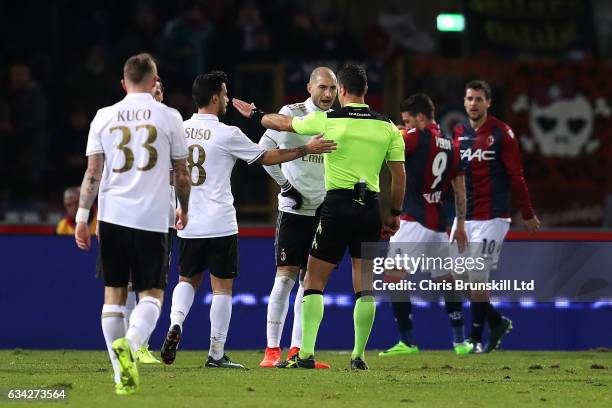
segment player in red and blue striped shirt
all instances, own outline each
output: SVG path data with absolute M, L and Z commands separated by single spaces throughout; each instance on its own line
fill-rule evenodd
M 466 84 L 464 102 L 468 119 L 456 126 L 454 132 L 455 141 L 460 147 L 462 160 L 465 166 L 465 179 L 467 198 L 467 215 L 465 225 L 470 244 L 471 256 L 484 256 L 487 264 L 483 271 L 470 271 L 469 280 L 475 282 L 487 282 L 491 270 L 496 268 L 502 243 L 509 228 L 511 212 L 511 193 L 515 199 L 522 214 L 525 226 L 529 232 L 534 233 L 540 228 L 540 222 L 534 213 L 528 189 L 524 178 L 521 158 L 518 143 L 510 127 L 503 122 L 487 114 L 491 104 L 491 88 L 485 81 L 476 80 Z M 471 291 L 472 328 L 471 339 L 475 346 L 475 351 L 481 349 L 483 327 L 486 318 L 490 327 L 489 341 L 484 350 L 489 353 L 498 346 L 503 336 L 512 329 L 512 322 L 499 314 L 489 302 L 489 293 L 485 291 Z
M 434 119 L 434 104 L 426 94 L 415 94 L 406 99 L 400 106 L 403 121 L 408 130 L 403 130 L 405 148 L 406 190 L 399 230 L 390 238 L 389 257 L 399 254 L 417 258 L 421 256 L 444 259 L 450 255 L 448 244 L 447 223 L 444 208 L 444 196 L 452 185 L 455 192 L 455 199 L 459 224 L 452 239 L 457 240 L 461 251 L 468 239 L 462 225 L 465 217 L 466 207 L 466 199 L 463 175 L 458 147 L 454 145 L 452 140 L 443 134 Z M 412 338 L 411 299 L 402 293 L 399 298 L 393 293 L 391 300 L 401 339 L 396 345 L 379 354 L 383 356 L 413 354 L 419 351 Z M 457 354 L 464 354 L 472 351 L 472 344 L 465 341 L 461 296 L 453 290 L 444 291 L 446 307 L 449 316 L 453 334 L 453 346 Z M 428 270 L 434 280 L 450 282 L 452 270 L 438 269 L 434 267 Z M 406 270 L 405 272 L 416 273 L 417 271 Z

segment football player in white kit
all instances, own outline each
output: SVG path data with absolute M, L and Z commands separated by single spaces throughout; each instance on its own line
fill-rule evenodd
M 87 146 L 88 166 L 82 183 L 75 238 L 79 249 L 88 250 L 91 244 L 91 238 L 87 222 L 88 214 L 94 199 L 98 194 L 98 226 L 102 267 L 105 284 L 104 304 L 102 310 L 102 328 L 114 371 L 116 393 L 122 395 L 136 393 L 139 388 L 136 352 L 146 341 L 153 330 L 159 317 L 168 270 L 167 234 L 168 230 L 168 198 L 170 191 L 168 168 L 173 167 L 175 188 L 181 207 L 177 212 L 177 228 L 182 229 L 188 222 L 189 199 L 191 184 L 187 170 L 187 147 L 183 136 L 182 119 L 178 112 L 154 100 L 152 94 L 158 80 L 156 63 L 150 54 L 139 54 L 128 59 L 124 66 L 124 77 L 122 84 L 127 94 L 125 98 L 114 105 L 100 109 L 91 123 Z M 139 294 L 140 300 L 132 313 L 127 331 L 124 324 L 124 308 L 130 274 L 134 290 Z
M 168 253 L 171 254 L 173 237 L 176 233 L 174 222 L 176 205 L 176 199 L 173 184 L 173 173 L 171 167 L 170 172 L 170 210 L 168 236 Z M 158 364 L 162 363 L 152 355 L 149 349 L 149 336 L 136 354 L 139 363 L 144 364 Z M 124 310 L 124 315 L 127 327 L 129 327 L 129 319 L 137 303 L 136 294 L 134 291 L 131 282 L 128 285 L 128 293 Z M 163 87 L 161 80 L 157 79 L 153 94 L 153 98 L 158 102 L 162 103 L 164 94 Z
M 281 188 L 281 192 L 278 197 L 278 213 L 275 242 L 276 262 L 277 269 L 273 287 L 270 294 L 267 312 L 267 344 L 264 357 L 259 366 L 271 368 L 282 361 L 280 342 L 289 304 L 289 297 L 295 282 L 299 277 L 299 285 L 294 304 L 293 328 L 290 348 L 287 359 L 298 353 L 301 345 L 301 301 L 304 293 L 303 280 L 308 258 L 308 254 L 318 221 L 317 210 L 325 196 L 323 157 L 319 155 L 308 155 L 296 160 L 287 162 L 282 165 L 264 166 L 265 169 Z M 317 67 L 312 72 L 306 88 L 310 96 L 305 102 L 283 106 L 278 113 L 290 116 L 304 116 L 313 111 L 329 111 L 337 95 L 337 80 L 333 71 L 326 67 Z M 302 145 L 304 137 L 291 132 L 267 130 L 258 144 L 265 149 L 290 148 Z M 318 362 L 317 368 L 329 368 L 326 364 Z
M 235 363 L 223 352 L 231 317 L 233 280 L 238 276 L 238 228 L 231 189 L 231 173 L 237 159 L 243 160 L 250 164 L 255 163 L 270 165 L 297 159 L 306 155 L 330 152 L 335 149 L 335 143 L 318 137 L 312 138 L 308 144 L 293 148 L 265 150 L 253 142 L 237 127 L 224 125 L 218 118 L 226 113 L 228 100 L 226 83 L 228 79 L 223 72 L 215 71 L 205 75 L 198 75 L 191 91 L 199 111 L 183 124 L 189 152 L 188 161 L 193 183 L 192 206 L 194 215 L 187 228 L 177 233 L 180 239 L 179 282 L 173 292 L 170 327 L 161 351 L 162 360 L 167 364 L 172 364 L 183 330 L 183 323 L 193 303 L 195 292 L 202 280 L 204 270 L 209 270 L 213 296 L 210 311 L 211 329 L 209 354 L 204 366 L 214 368 L 245 368 L 240 364 Z

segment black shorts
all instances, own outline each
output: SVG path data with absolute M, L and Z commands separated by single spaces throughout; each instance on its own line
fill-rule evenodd
M 238 234 L 229 236 L 209 238 L 179 238 L 179 276 L 191 277 L 203 272 L 206 268 L 212 276 L 222 279 L 232 279 L 237 278 L 239 274 L 238 267 Z
M 297 266 L 303 269 L 306 268 L 310 248 L 318 222 L 318 211 L 316 216 L 308 216 L 279 211 L 277 222 L 275 241 L 276 262 L 276 266 Z
M 100 247 L 98 244 L 97 257 L 96 255 L 95 275 L 96 279 L 103 279 L 102 264 Z M 169 228 L 168 233 L 168 238 L 167 236 L 168 242 L 167 248 L 168 254 L 168 260 L 170 264 L 170 262 L 173 245 L 174 238 L 176 235 L 176 229 L 172 228 Z
M 136 292 L 152 289 L 164 289 L 166 285 L 169 266 L 168 249 L 168 233 L 146 231 L 99 221 L 100 251 L 101 264 L 105 286 L 116 287 L 128 287 L 128 282 L 132 281 L 132 288 Z
M 362 204 L 354 200 L 354 192 L 350 190 L 330 190 L 327 194 L 322 204 L 319 223 L 317 227 L 310 251 L 310 255 L 317 258 L 330 263 L 338 263 L 342 258 L 348 245 L 351 258 L 372 258 L 371 255 L 362 254 L 362 243 L 369 242 L 379 242 L 382 224 L 380 219 L 378 195 L 368 191 L 364 203 Z

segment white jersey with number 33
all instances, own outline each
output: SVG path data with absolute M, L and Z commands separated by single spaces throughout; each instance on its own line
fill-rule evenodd
M 171 190 L 167 171 L 171 166 L 171 159 L 183 159 L 187 157 L 187 151 L 180 114 L 176 110 L 154 100 L 149 93 L 129 93 L 122 101 L 99 110 L 91 124 L 87 143 L 86 156 L 103 153 L 105 158 L 105 165 L 98 195 L 98 220 L 146 231 L 168 232 L 168 199 Z
M 231 174 L 237 158 L 243 160 L 249 164 L 256 162 L 266 151 L 253 142 L 238 127 L 226 125 L 220 121 L 216 115 L 206 114 L 194 114 L 191 119 L 184 122 L 185 134 L 189 152 L 188 159 L 188 169 L 191 173 L 192 185 L 189 212 L 189 221 L 186 228 L 178 232 L 178 236 L 182 238 L 207 238 L 227 236 L 237 234 L 238 230 L 236 216 L 231 189 Z

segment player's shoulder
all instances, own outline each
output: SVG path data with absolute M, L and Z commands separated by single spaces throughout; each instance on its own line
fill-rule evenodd
M 430 130 L 433 136 L 444 139 L 452 140 L 454 139 L 452 134 L 450 134 L 446 131 L 445 131 L 438 126 L 437 128 L 433 129 Z
M 238 135 L 243 134 L 242 130 L 238 126 L 228 125 L 223 122 L 219 120 L 200 120 L 192 117 L 184 122 L 185 126 L 189 125 L 195 127 L 204 127 L 212 130 L 216 134 Z
M 392 126 L 394 128 L 396 128 L 395 124 L 386 116 L 382 114 L 371 109 L 370 108 L 370 112 L 371 114 L 373 119 L 385 122 Z
M 515 138 L 514 133 L 511 128 L 508 124 L 493 116 L 489 116 L 489 118 L 488 118 L 492 132 L 496 130 L 502 133 L 504 135 L 502 136 L 507 136 L 513 139 Z
M 97 110 L 95 117 L 94 115 L 94 120 L 112 116 L 114 115 L 118 108 L 118 103 L 113 105 L 103 107 Z
M 301 103 L 296 103 L 285 105 L 282 107 L 279 113 L 291 116 L 296 116 L 298 117 L 307 115 L 309 112 L 308 108 L 305 102 L 299 102 Z
M 222 122 L 218 122 L 218 129 L 225 133 L 229 134 L 234 137 L 247 137 L 244 133 L 238 126 L 228 125 Z
M 401 135 L 405 138 L 410 137 L 415 137 L 419 135 L 420 134 L 420 130 L 417 128 L 412 128 L 408 129 L 404 128 L 401 128 L 400 131 Z
M 107 124 L 111 122 L 113 118 L 117 117 L 117 112 L 119 108 L 117 102 L 116 104 L 108 106 L 98 109 L 91 123 L 92 128 L 97 129 L 103 127 Z
M 183 119 L 180 113 L 177 109 L 170 107 L 160 102 L 154 101 L 153 102 L 153 107 L 169 117 L 170 118 L 175 120 L 177 119 L 181 122 L 183 122 Z

